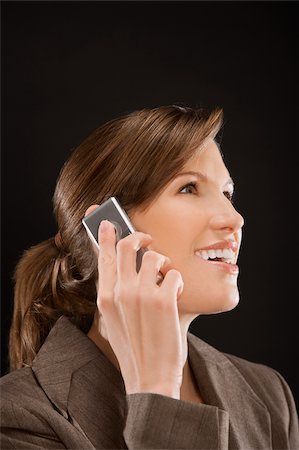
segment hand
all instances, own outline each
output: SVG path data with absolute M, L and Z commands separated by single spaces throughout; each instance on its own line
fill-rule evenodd
M 145 392 L 157 393 L 179 398 L 183 372 L 182 343 L 177 303 L 177 299 L 181 295 L 183 288 L 183 281 L 180 273 L 176 270 L 169 268 L 170 260 L 165 256 L 149 249 L 143 256 L 140 271 L 136 273 L 136 252 L 142 247 L 147 247 L 152 241 L 151 236 L 140 232 L 136 232 L 120 240 L 115 247 L 116 237 L 113 225 L 107 221 L 103 221 L 99 229 L 99 244 L 98 269 L 99 273 L 98 286 L 97 306 L 106 330 L 107 338 L 117 358 L 124 381 L 127 394 Z M 164 276 L 162 283 L 158 286 L 156 281 L 159 270 Z

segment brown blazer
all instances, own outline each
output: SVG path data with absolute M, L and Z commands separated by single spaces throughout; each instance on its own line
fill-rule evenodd
M 298 418 L 291 392 L 283 378 L 271 368 L 219 352 L 192 334 L 188 332 L 189 361 L 199 387 L 206 404 L 196 404 L 157 394 L 141 393 L 127 395 L 121 374 L 92 341 L 65 317 L 61 317 L 56 323 L 34 361 L 32 368 L 23 368 L 1 378 L 1 403 L 2 449 L 205 449 L 294 449 L 299 449 Z

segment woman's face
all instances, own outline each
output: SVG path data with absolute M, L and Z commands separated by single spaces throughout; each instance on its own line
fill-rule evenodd
M 230 310 L 237 305 L 239 298 L 237 283 L 238 267 L 235 265 L 241 241 L 241 231 L 244 221 L 242 217 L 234 208 L 229 198 L 233 191 L 233 184 L 218 148 L 214 140 L 208 139 L 204 147 L 193 156 L 173 181 L 171 181 L 157 198 L 144 213 L 137 210 L 130 215 L 132 222 L 137 230 L 152 235 L 153 241 L 149 248 L 165 255 L 171 259 L 171 267 L 176 269 L 181 273 L 184 283 L 184 290 L 178 303 L 179 313 L 206 314 Z M 222 262 L 206 259 L 220 257 Z M 194 172 L 188 174 L 181 172 Z M 227 262 L 223 262 L 225 257 Z

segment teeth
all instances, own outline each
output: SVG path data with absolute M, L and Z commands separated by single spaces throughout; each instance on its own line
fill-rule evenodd
M 209 250 L 207 251 L 209 258 L 213 259 L 216 258 L 216 251 L 214 250 Z
M 229 259 L 230 259 L 234 256 L 234 252 L 232 250 L 228 249 L 223 249 L 223 257 Z
M 230 263 L 234 263 L 235 257 L 235 255 L 232 249 L 213 249 L 209 250 L 199 250 L 194 253 L 198 256 L 199 256 L 205 260 L 218 258 L 222 258 L 223 262 Z
M 203 259 L 208 260 L 209 258 L 208 252 L 207 252 L 203 250 L 202 252 L 201 250 L 199 257 L 200 255 Z

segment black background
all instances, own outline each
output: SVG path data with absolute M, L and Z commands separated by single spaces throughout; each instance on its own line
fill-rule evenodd
M 2 2 L 2 247 L 2 374 L 6 373 L 7 337 L 11 316 L 13 297 L 11 280 L 14 267 L 23 250 L 55 234 L 56 226 L 52 211 L 52 197 L 59 170 L 72 149 L 98 125 L 122 113 L 139 108 L 177 103 L 207 107 L 220 106 L 224 108 L 225 124 L 222 145 L 226 162 L 236 185 L 235 205 L 245 218 L 240 264 L 239 284 L 241 297 L 239 306 L 229 313 L 196 318 L 189 330 L 221 350 L 273 367 L 285 377 L 297 400 L 298 396 L 297 346 L 298 342 L 298 281 L 296 266 L 298 182 L 296 160 L 298 148 L 298 3 L 288 2 L 37 2 Z

